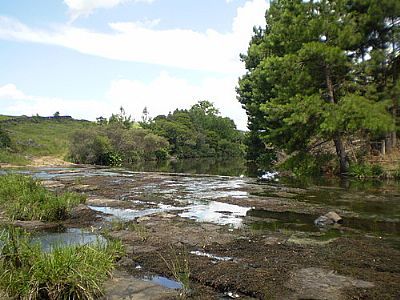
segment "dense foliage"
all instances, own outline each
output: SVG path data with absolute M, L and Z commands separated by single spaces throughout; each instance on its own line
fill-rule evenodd
M 32 244 L 27 234 L 17 228 L 7 228 L 0 233 L 0 296 L 6 297 L 10 299 L 47 299 L 51 300 L 62 299 L 96 299 L 103 294 L 102 285 L 109 276 L 114 267 L 114 263 L 123 253 L 122 243 L 118 242 L 110 242 L 105 245 L 99 244 L 80 246 L 57 247 L 48 253 L 42 251 L 39 244 Z
M 71 209 L 81 203 L 85 202 L 85 197 L 79 194 L 68 192 L 58 195 L 54 194 L 45 188 L 37 181 L 28 176 L 10 174 L 8 175 L 0 176 L 0 206 L 6 216 L 13 220 L 35 220 L 54 221 L 66 219 L 69 215 Z
M 176 110 L 166 116 L 162 115 L 158 116 L 152 120 L 140 123 L 142 126 L 149 129 L 156 134 L 165 137 L 169 142 L 171 147 L 170 150 L 171 154 L 179 158 L 206 157 L 212 157 L 227 158 L 240 156 L 244 154 L 243 137 L 241 132 L 237 130 L 233 120 L 220 116 L 218 110 L 209 101 L 200 101 L 188 110 Z
M 118 166 L 124 163 L 133 163 L 142 160 L 153 160 L 166 158 L 168 146 L 168 141 L 162 137 L 156 135 L 145 129 L 137 128 L 125 128 L 112 123 L 111 125 L 102 126 L 81 130 L 74 133 L 71 140 L 70 153 L 71 160 L 77 163 L 108 165 Z
M 386 138 L 387 149 L 396 146 L 396 131 L 398 99 L 400 92 L 399 74 L 400 10 L 400 2 L 396 0 L 330 0 L 312 1 L 290 0 L 273 0 L 266 14 L 266 27 L 256 29 L 247 52 L 242 58 L 246 65 L 247 73 L 240 78 L 238 90 L 239 98 L 249 117 L 249 150 L 250 158 L 255 160 L 264 155 L 270 156 L 271 150 L 294 154 L 298 157 L 315 155 L 317 148 L 329 153 L 329 147 L 322 148 L 321 145 L 331 144 L 338 158 L 341 173 L 348 172 L 350 162 L 348 145 L 355 139 L 367 141 Z
M 11 145 L 11 140 L 8 134 L 5 130 L 0 127 L 0 148 L 9 148 Z

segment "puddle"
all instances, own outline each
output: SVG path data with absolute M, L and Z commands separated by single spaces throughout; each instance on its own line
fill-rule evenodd
M 165 287 L 169 289 L 182 289 L 183 287 L 183 285 L 179 282 L 169 279 L 165 277 L 156 275 L 151 275 L 153 276 L 146 276 L 142 278 L 146 281 L 149 281 L 155 284 Z
M 107 240 L 100 235 L 84 231 L 80 229 L 74 228 L 69 228 L 64 231 L 60 232 L 49 232 L 36 234 L 32 236 L 31 241 L 34 244 L 40 244 L 43 251 L 49 252 L 55 247 L 80 246 L 78 245 L 96 244 L 94 243 L 106 244 Z
M 221 261 L 233 261 L 233 258 L 231 257 L 222 257 L 211 254 L 205 252 L 199 251 L 191 251 L 190 254 L 198 256 L 206 257 L 210 258 L 214 260 Z
M 280 212 L 252 209 L 247 212 L 247 216 L 256 217 L 257 219 L 249 223 L 250 228 L 257 230 L 278 230 L 282 229 L 306 232 L 321 232 L 327 235 L 340 236 L 340 229 L 349 228 L 364 232 L 380 235 L 391 235 L 400 236 L 400 224 L 399 222 L 370 219 L 350 217 L 344 217 L 342 226 L 335 228 L 332 227 L 320 228 L 314 225 L 314 220 L 319 216 L 293 212 Z
M 246 214 L 251 208 L 247 207 L 243 207 L 236 205 L 218 202 L 216 201 L 192 201 L 193 206 L 188 209 L 184 212 L 178 215 L 184 218 L 188 218 L 200 222 L 207 222 L 214 223 L 220 225 L 228 225 L 235 228 L 240 228 L 243 223 L 243 218 Z

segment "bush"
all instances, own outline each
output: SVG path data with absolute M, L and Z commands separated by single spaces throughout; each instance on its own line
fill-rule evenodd
M 334 156 L 327 154 L 317 155 L 313 155 L 306 153 L 299 153 L 289 158 L 279 166 L 280 169 L 292 171 L 295 176 L 315 176 L 320 175 L 328 168 L 334 168 L 330 165 Z
M 85 201 L 85 196 L 74 193 L 68 192 L 58 196 L 44 188 L 38 181 L 26 176 L 11 174 L 0 177 L 0 206 L 8 217 L 13 220 L 33 220 L 54 221 L 68 218 L 70 212 L 73 207 Z
M 98 164 L 103 165 L 120 166 L 124 163 L 128 164 L 143 160 L 151 160 L 164 159 L 167 153 L 168 141 L 164 138 L 156 135 L 147 130 L 139 128 L 125 128 L 114 124 L 99 126 L 97 128 L 77 132 L 73 134 L 70 149 L 70 156 L 71 160 L 77 163 Z
M 72 135 L 72 140 L 70 148 L 70 156 L 71 160 L 77 163 L 98 164 L 103 165 L 107 165 L 109 161 L 109 157 L 112 150 L 111 142 L 107 136 L 103 134 L 98 130 L 90 128 L 91 129 L 80 130 L 76 132 Z
M 7 148 L 11 147 L 11 140 L 9 136 L 5 130 L 1 128 L 0 129 L 0 148 Z
M 350 166 L 348 174 L 351 176 L 359 178 L 374 177 L 379 177 L 383 175 L 384 173 L 382 166 L 374 164 L 375 165 L 373 165 L 361 163 L 359 164 L 353 164 Z
M 19 229 L 9 228 L 8 230 L 4 230 L 0 237 L 1 252 L 0 261 L 0 288 L 9 297 L 17 299 L 94 299 L 102 294 L 102 283 L 107 279 L 114 267 L 114 263 L 123 253 L 121 242 L 110 242 L 106 245 L 94 244 L 94 245 L 59 247 L 48 253 L 42 252 L 39 244 L 31 244 L 27 235 Z

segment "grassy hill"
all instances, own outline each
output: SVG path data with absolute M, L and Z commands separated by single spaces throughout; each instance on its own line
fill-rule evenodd
M 95 124 L 84 120 L 76 120 L 69 117 L 61 117 L 57 118 L 49 117 L 16 117 L 0 115 L 0 127 L 4 129 L 10 137 L 12 145 L 11 149 L 0 149 L 0 163 L 7 163 L 17 165 L 25 165 L 29 163 L 33 157 L 49 156 L 53 156 L 58 158 L 65 159 L 68 153 L 68 148 L 70 136 L 74 131 L 89 127 Z

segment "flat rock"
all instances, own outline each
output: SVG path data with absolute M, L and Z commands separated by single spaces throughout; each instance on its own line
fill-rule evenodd
M 122 208 L 130 206 L 126 201 L 119 200 L 115 199 L 106 198 L 89 196 L 87 199 L 86 204 L 91 206 L 108 207 L 122 207 Z
M 355 279 L 353 278 L 337 274 L 333 271 L 314 267 L 296 270 L 290 274 L 290 278 L 286 284 L 286 287 L 294 291 L 296 296 L 292 299 L 314 299 L 337 300 L 343 299 L 342 290 L 346 288 L 370 288 L 375 287 L 373 283 Z
M 41 182 L 41 185 L 49 189 L 58 189 L 66 187 L 64 186 L 66 185 L 58 181 L 54 180 L 46 180 Z
M 154 283 L 136 278 L 124 272 L 115 272 L 114 277 L 105 283 L 105 295 L 102 300 L 146 300 L 150 299 L 155 300 L 168 299 L 179 296 L 177 290 L 168 289 Z
M 20 227 L 26 230 L 46 230 L 58 228 L 60 225 L 56 223 L 47 223 L 40 221 L 22 221 L 16 220 L 18 221 L 14 221 L 13 224 L 15 226 Z

